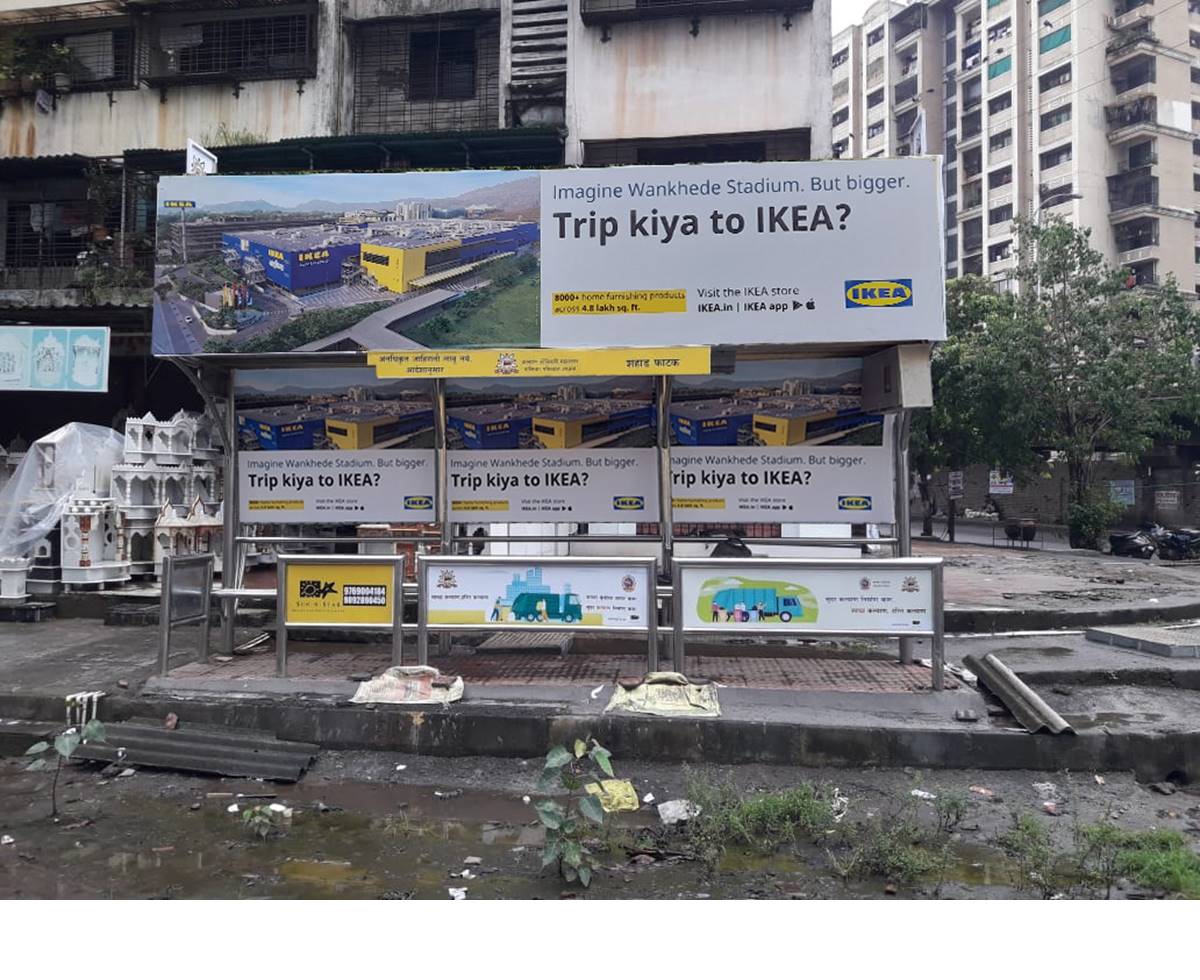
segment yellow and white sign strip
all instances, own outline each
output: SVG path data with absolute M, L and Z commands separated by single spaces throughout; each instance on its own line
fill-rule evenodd
M 531 377 L 550 378 L 596 376 L 708 375 L 711 369 L 710 348 L 706 346 L 673 346 L 669 347 L 626 347 L 583 349 L 536 348 L 374 351 L 368 352 L 368 363 L 375 367 L 378 378 L 526 378 Z

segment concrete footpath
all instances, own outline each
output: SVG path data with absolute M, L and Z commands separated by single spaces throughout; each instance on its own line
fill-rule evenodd
M 102 719 L 161 719 L 174 712 L 182 725 L 203 723 L 262 730 L 332 748 L 385 749 L 437 756 L 484 755 L 533 757 L 577 737 L 595 736 L 623 757 L 651 761 L 764 762 L 797 765 L 852 765 L 1034 769 L 1131 770 L 1147 780 L 1197 778 L 1200 768 L 1200 661 L 1177 661 L 1086 642 L 1080 633 L 949 638 L 948 659 L 956 665 L 966 653 L 996 652 L 1076 727 L 1075 735 L 1029 735 L 985 692 L 958 680 L 944 692 L 930 692 L 925 668 L 896 665 L 893 649 L 814 644 L 734 645 L 689 657 L 688 672 L 717 682 L 722 714 L 713 720 L 605 713 L 616 679 L 641 673 L 637 653 L 579 641 L 570 655 L 528 655 L 518 670 L 505 651 L 486 656 L 460 648 L 445 665 L 466 677 L 465 698 L 449 707 L 351 705 L 358 678 L 387 662 L 382 650 L 367 644 L 296 645 L 296 677 L 274 679 L 270 646 L 226 662 L 188 663 L 185 656 L 166 678 L 153 677 L 157 630 L 147 627 L 106 627 L 87 619 L 0 626 L 0 719 L 62 719 L 64 694 L 103 690 Z M 976 720 L 956 720 L 965 708 Z

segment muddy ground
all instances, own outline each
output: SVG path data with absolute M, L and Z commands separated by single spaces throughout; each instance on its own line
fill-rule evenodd
M 396 754 L 324 752 L 300 784 L 288 785 L 201 777 L 141 769 L 127 776 L 104 775 L 99 764 L 69 765 L 60 779 L 60 816 L 50 819 L 49 775 L 24 771 L 24 759 L 0 759 L 0 835 L 13 841 L 0 846 L 0 898 L 384 898 L 449 899 L 449 888 L 467 887 L 467 898 L 749 898 L 1032 897 L 994 841 L 1018 813 L 1031 814 L 1066 848 L 1077 825 L 1110 817 L 1125 829 L 1172 828 L 1200 845 L 1200 795 L 1184 786 L 1168 796 L 1136 783 L 1130 774 L 1057 773 L 889 770 L 817 770 L 759 766 L 681 768 L 673 765 L 616 765 L 617 775 L 632 779 L 639 797 L 651 792 L 658 802 L 683 796 L 689 781 L 731 782 L 747 794 L 811 783 L 837 788 L 849 801 L 845 824 L 888 822 L 903 813 L 934 821 L 934 804 L 911 793 L 956 794 L 966 801 L 966 812 L 948 839 L 952 858 L 938 875 L 900 884 L 877 876 L 838 877 L 820 846 L 806 841 L 767 853 L 733 842 L 716 868 L 686 857 L 681 835 L 662 836 L 653 806 L 621 816 L 590 890 L 566 885 L 540 864 L 542 832 L 526 796 L 533 795 L 542 760 L 436 759 Z M 290 828 L 262 841 L 226 809 L 235 801 L 242 807 L 276 801 L 294 809 Z M 629 849 L 640 827 L 658 835 L 640 856 Z M 1112 897 L 1157 897 L 1154 893 L 1123 881 Z M 236 793 L 274 795 L 265 800 L 237 800 Z M 1052 797 L 1057 816 L 1043 806 Z

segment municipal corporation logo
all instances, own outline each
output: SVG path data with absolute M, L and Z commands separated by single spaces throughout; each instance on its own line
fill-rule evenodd
M 615 510 L 628 511 L 637 511 L 644 510 L 644 496 L 615 496 L 613 499 L 613 507 Z
M 504 352 L 499 355 L 495 371 L 497 375 L 512 375 L 518 373 L 518 363 L 515 354 L 508 352 Z
M 621 580 L 621 584 L 622 590 L 626 593 L 633 593 L 636 589 L 636 581 L 632 575 L 624 575 Z
M 412 495 L 404 497 L 404 508 L 410 510 L 429 510 L 433 509 L 433 502 L 432 497 L 425 495 Z
M 913 303 L 912 279 L 898 279 L 894 280 L 845 280 L 845 308 L 872 307 L 911 307 Z
M 443 569 L 439 571 L 437 583 L 437 588 L 450 589 L 457 588 L 458 583 L 453 569 Z
M 842 511 L 861 511 L 870 510 L 872 506 L 872 499 L 870 496 L 848 495 L 839 495 L 837 502 L 838 509 Z

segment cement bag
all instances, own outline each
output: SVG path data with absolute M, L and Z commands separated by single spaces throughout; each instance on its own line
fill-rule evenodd
M 123 459 L 124 437 L 110 428 L 82 423 L 69 423 L 34 442 L 12 477 L 0 492 L 0 557 L 17 558 L 29 556 L 35 545 L 58 525 L 70 495 L 80 486 L 87 491 L 109 496 L 112 467 Z
M 465 684 L 460 676 L 441 675 L 436 668 L 428 666 L 398 667 L 387 668 L 381 675 L 361 683 L 352 699 L 351 703 L 447 704 L 462 699 Z

